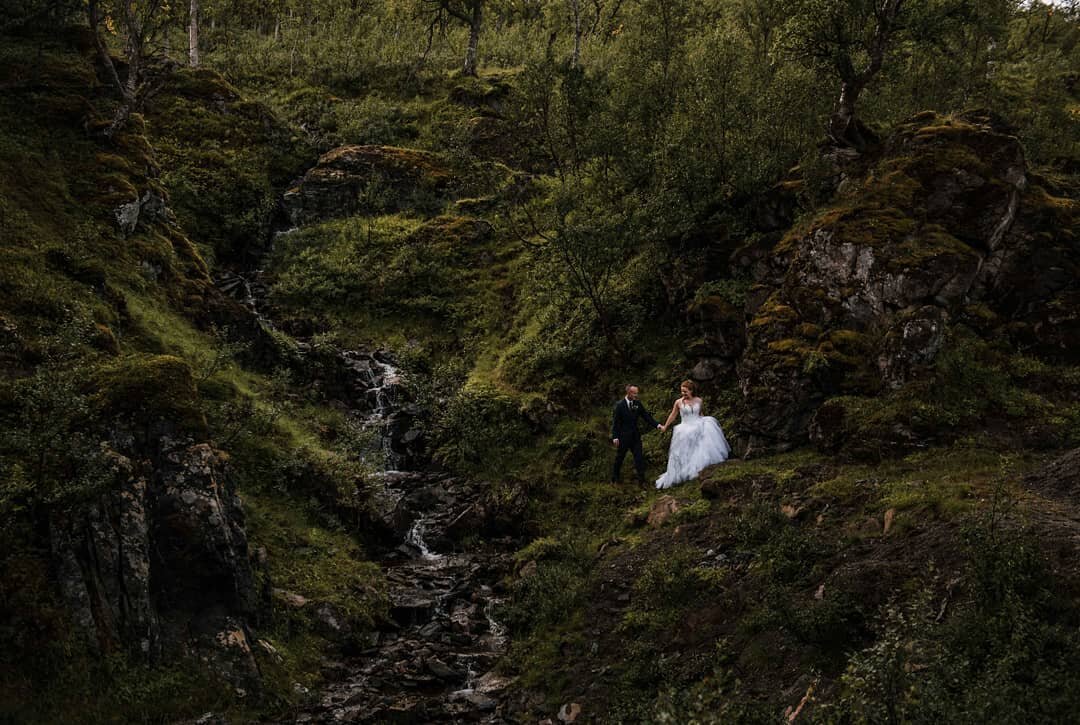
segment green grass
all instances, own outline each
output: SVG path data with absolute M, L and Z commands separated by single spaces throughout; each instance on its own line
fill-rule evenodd
M 275 587 L 300 594 L 314 601 L 326 601 L 336 605 L 354 625 L 362 629 L 373 627 L 378 619 L 385 617 L 387 604 L 384 579 L 378 566 L 370 561 L 362 548 L 350 534 L 342 530 L 328 528 L 308 511 L 309 503 L 267 493 L 249 491 L 242 495 L 248 518 L 249 537 L 252 547 L 265 546 L 269 557 L 269 572 Z

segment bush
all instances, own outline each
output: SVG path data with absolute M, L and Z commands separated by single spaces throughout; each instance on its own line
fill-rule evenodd
M 1072 721 L 1080 705 L 1080 694 L 1070 685 L 1080 664 L 1080 639 L 1075 626 L 1080 613 L 1074 603 L 1065 604 L 1031 533 L 1004 522 L 996 511 L 967 529 L 968 566 L 965 579 L 971 583 L 966 601 L 956 605 L 953 617 L 940 622 L 942 610 L 929 587 L 907 603 L 894 602 L 886 608 L 880 635 L 873 645 L 853 656 L 841 680 L 840 700 L 825 708 L 826 722 L 906 722 L 1011 723 Z
M 533 550 L 534 559 L 539 559 L 535 572 L 518 580 L 513 587 L 511 603 L 502 610 L 501 617 L 516 638 L 523 638 L 531 633 L 544 631 L 562 624 L 579 610 L 587 593 L 592 560 L 587 540 L 573 539 L 556 542 L 548 537 L 521 552 Z M 543 554 L 549 549 L 559 553 L 548 557 Z
M 504 470 L 508 460 L 514 458 L 520 448 L 529 444 L 535 437 L 525 423 L 518 402 L 490 385 L 473 383 L 465 386 L 450 399 L 435 423 L 436 456 L 443 464 L 460 471 Z

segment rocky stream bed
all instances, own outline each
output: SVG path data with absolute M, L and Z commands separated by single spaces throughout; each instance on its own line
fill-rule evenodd
M 494 672 L 494 665 L 508 645 L 506 629 L 497 621 L 497 608 L 504 597 L 498 583 L 511 568 L 516 542 L 511 536 L 486 536 L 479 530 L 485 517 L 482 485 L 423 466 L 419 433 L 412 423 L 418 411 L 408 400 L 405 381 L 390 352 L 337 350 L 332 353 L 336 396 L 366 428 L 376 430 L 380 442 L 373 498 L 374 516 L 388 545 L 374 553 L 387 578 L 390 619 L 364 640 L 365 648 L 324 664 L 327 683 L 321 691 L 309 693 L 309 703 L 279 722 L 424 722 L 505 722 L 503 699 L 513 681 Z M 228 273 L 217 278 L 218 287 L 246 305 L 265 326 L 274 326 L 260 271 Z M 303 356 L 313 355 L 310 343 L 298 339 L 298 350 Z
M 368 649 L 329 668 L 334 680 L 319 694 L 318 703 L 300 713 L 296 722 L 504 722 L 500 698 L 512 682 L 492 671 L 495 663 L 505 650 L 508 636 L 494 614 L 501 598 L 497 583 L 509 564 L 509 541 L 487 541 L 454 553 L 438 553 L 444 546 L 451 549 L 446 533 L 476 502 L 470 483 L 441 474 L 392 471 L 381 475 L 384 497 L 396 502 L 395 511 L 409 512 L 412 519 L 401 544 L 381 558 L 389 585 L 391 624 L 371 636 Z

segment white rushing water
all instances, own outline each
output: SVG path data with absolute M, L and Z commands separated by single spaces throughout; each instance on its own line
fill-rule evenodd
M 443 555 L 431 551 L 428 547 L 424 537 L 425 530 L 427 522 L 423 517 L 417 519 L 407 533 L 405 539 L 405 543 L 417 549 L 420 553 L 420 558 L 427 561 L 436 562 L 444 559 Z

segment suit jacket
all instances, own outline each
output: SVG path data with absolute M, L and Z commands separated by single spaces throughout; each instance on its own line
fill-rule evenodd
M 640 401 L 635 401 L 633 409 L 628 406 L 625 396 L 614 407 L 613 416 L 612 439 L 619 439 L 621 443 L 634 441 L 641 436 L 638 426 L 638 419 L 644 419 L 653 430 L 659 425 Z

